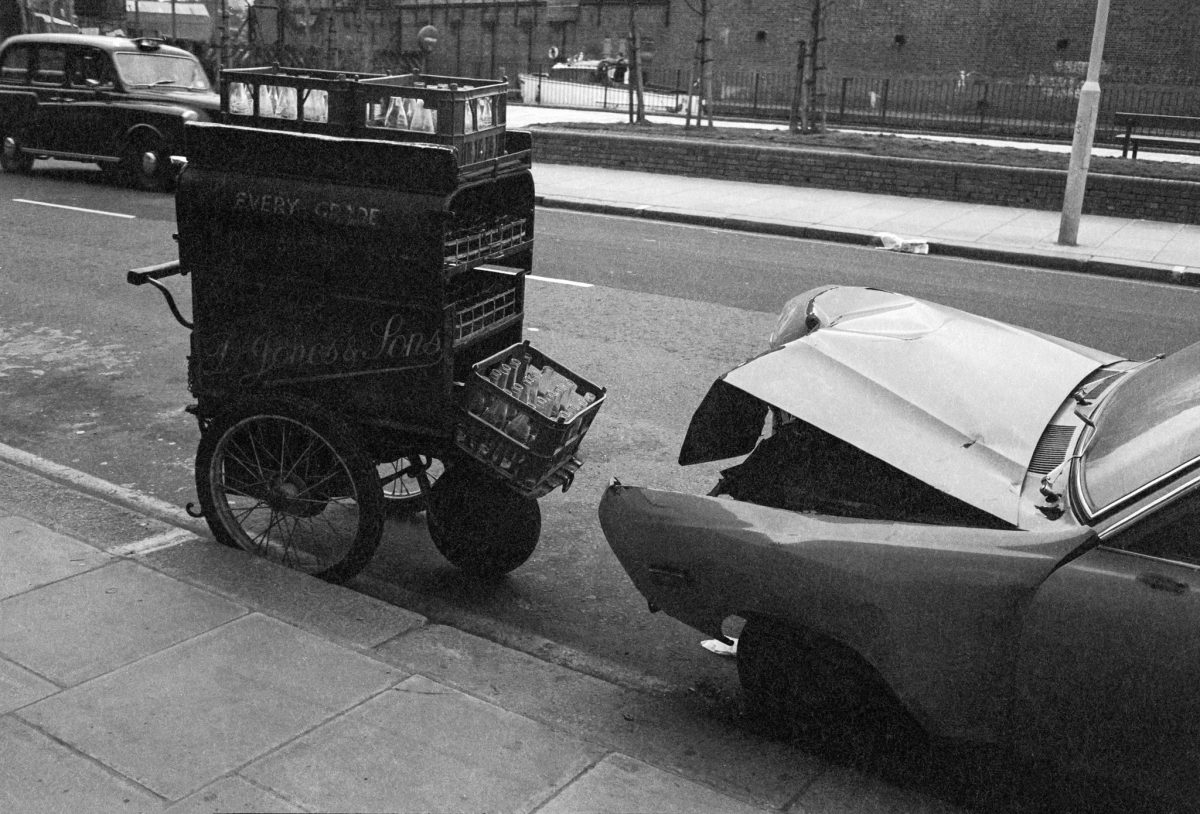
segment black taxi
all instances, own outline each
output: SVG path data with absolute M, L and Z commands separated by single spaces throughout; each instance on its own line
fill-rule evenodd
M 31 34 L 11 37 L 0 44 L 0 137 L 3 145 L 0 167 L 9 172 L 26 172 L 36 159 L 46 158 L 97 163 L 104 169 L 123 174 L 134 184 L 147 190 L 170 187 L 182 162 L 184 122 L 211 120 L 220 109 L 219 95 L 214 91 L 199 60 L 192 53 L 152 40 L 69 34 Z

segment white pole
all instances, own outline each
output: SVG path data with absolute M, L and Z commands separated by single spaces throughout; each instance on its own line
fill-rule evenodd
M 1100 96 L 1099 76 L 1102 63 L 1109 7 L 1109 0 L 1098 0 L 1090 55 L 1086 78 L 1080 92 L 1070 160 L 1058 240 L 1059 244 L 1070 246 L 1076 245 L 1088 170 L 1096 126 Z

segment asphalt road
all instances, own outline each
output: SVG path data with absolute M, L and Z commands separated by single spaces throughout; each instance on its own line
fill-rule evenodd
M 535 271 L 527 292 L 526 333 L 538 348 L 610 389 L 607 402 L 584 444 L 586 464 L 569 493 L 544 497 L 542 543 L 530 562 L 497 585 L 485 586 L 464 578 L 433 550 L 421 518 L 389 524 L 379 553 L 355 586 L 428 615 L 564 661 L 581 654 L 626 676 L 647 675 L 720 704 L 730 698 L 736 683 L 733 664 L 700 648 L 700 635 L 661 615 L 650 615 L 607 548 L 594 513 L 608 479 L 689 491 L 707 490 L 716 479 L 717 464 L 684 469 L 674 463 L 691 413 L 715 377 L 763 348 L 780 306 L 793 295 L 826 283 L 868 285 L 904 291 L 1133 357 L 1174 350 L 1200 338 L 1199 291 L 1187 289 L 650 222 L 539 209 Z M 198 432 L 185 413 L 187 332 L 173 321 L 157 292 L 124 283 L 126 269 L 175 258 L 173 198 L 110 186 L 92 169 L 49 163 L 30 176 L 0 175 L 0 221 L 6 225 L 0 251 L 0 441 L 177 504 L 193 501 L 192 464 Z M 186 287 L 176 284 L 187 313 Z

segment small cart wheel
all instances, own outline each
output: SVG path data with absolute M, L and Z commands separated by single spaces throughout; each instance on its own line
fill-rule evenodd
M 383 491 L 383 503 L 386 514 L 391 517 L 400 518 L 418 513 L 426 508 L 428 492 L 443 474 L 444 468 L 441 459 L 415 453 L 411 453 L 393 461 L 379 464 L 377 468 Z
M 535 550 L 541 532 L 541 515 L 537 500 L 517 495 L 495 478 L 477 470 L 468 464 L 460 464 L 448 469 L 429 491 L 427 513 L 429 534 L 439 552 L 456 567 L 474 576 L 486 579 L 498 578 L 523 564 Z
M 337 584 L 352 578 L 367 564 L 382 538 L 383 498 L 376 469 L 345 422 L 311 402 L 284 396 L 265 396 L 244 400 L 218 416 L 202 434 L 196 458 L 196 482 L 201 509 L 217 540 Z

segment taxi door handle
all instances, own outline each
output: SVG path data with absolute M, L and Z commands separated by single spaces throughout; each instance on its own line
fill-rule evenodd
M 1155 590 L 1160 590 L 1175 594 L 1182 594 L 1188 590 L 1188 584 L 1156 573 L 1144 573 L 1137 576 L 1137 581 L 1142 583 Z

